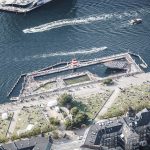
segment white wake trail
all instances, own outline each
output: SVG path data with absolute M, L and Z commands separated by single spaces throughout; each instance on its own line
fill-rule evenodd
M 86 18 L 87 17 L 72 19 L 66 19 L 55 21 L 48 23 L 38 26 L 32 28 L 26 29 L 23 30 L 24 33 L 31 33 L 42 32 L 50 30 L 57 28 L 64 27 L 62 26 L 76 25 L 87 24 L 91 23 L 95 21 L 105 20 L 110 18 L 113 16 L 109 15 L 103 15 L 105 16 L 101 15 L 103 16 L 90 16 Z
M 42 32 L 65 26 L 74 25 L 88 24 L 98 21 L 105 21 L 111 19 L 111 18 L 122 19 L 123 17 L 136 16 L 138 15 L 136 11 L 132 11 L 128 12 L 125 12 L 121 14 L 117 13 L 104 14 L 100 15 L 96 15 L 85 17 L 78 18 L 72 19 L 66 19 L 55 21 L 48 23 L 38 26 L 32 28 L 24 29 L 23 32 L 26 33 L 31 33 Z
M 45 58 L 55 56 L 69 56 L 77 54 L 89 54 L 96 53 L 100 51 L 102 51 L 108 48 L 104 46 L 105 47 L 95 48 L 96 47 L 86 50 L 81 50 L 69 52 L 64 52 L 52 53 L 48 54 L 36 55 L 32 57 L 34 58 Z
M 46 58 L 47 58 L 55 56 L 68 56 L 83 54 L 84 55 L 98 53 L 100 51 L 106 50 L 108 48 L 106 46 L 102 47 L 98 47 L 100 48 L 94 47 L 90 49 L 83 49 L 85 50 L 82 49 L 77 51 L 65 52 L 61 52 L 53 53 L 43 54 L 31 56 L 28 56 L 23 59 L 22 58 L 21 61 L 28 61 L 35 59 Z M 14 60 L 16 61 L 20 61 L 20 60 L 16 59 Z

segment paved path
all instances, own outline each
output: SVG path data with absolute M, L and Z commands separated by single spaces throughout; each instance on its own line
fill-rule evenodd
M 104 115 L 107 111 L 112 105 L 114 103 L 120 92 L 120 89 L 118 88 L 116 88 L 113 93 L 108 100 L 99 113 L 100 116 Z
M 19 109 L 15 111 L 14 112 L 13 118 L 10 124 L 9 131 L 8 129 L 7 137 L 8 137 L 13 134 L 13 133 L 15 129 L 16 123 L 18 118 L 19 112 L 20 114 L 20 109 Z

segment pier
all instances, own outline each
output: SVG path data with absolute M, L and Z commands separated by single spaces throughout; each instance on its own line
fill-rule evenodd
M 76 68 L 80 68 L 88 66 L 91 66 L 96 64 L 100 64 L 113 61 L 125 58 L 126 59 L 128 64 L 135 63 L 133 59 L 130 57 L 129 53 L 123 53 L 119 54 L 110 56 L 102 57 L 104 58 L 99 58 L 92 60 L 84 62 L 79 62 L 79 65 L 75 67 L 71 67 L 69 64 L 69 61 L 67 64 L 69 65 L 67 65 L 63 67 L 52 69 L 54 68 L 44 71 L 40 71 L 40 72 L 38 71 L 27 74 L 30 76 L 30 75 L 36 77 L 42 76 L 54 73 L 61 72 L 68 70 L 71 70 Z M 138 71 L 142 71 L 141 70 L 138 66 L 137 69 Z
M 8 91 L 7 97 L 11 97 L 10 96 L 13 92 L 15 89 L 15 88 L 18 84 L 21 78 L 25 77 L 26 75 L 27 74 L 23 74 L 19 76 L 19 77 L 12 88 L 11 89 L 9 93 Z
M 142 62 L 142 64 L 139 64 L 144 68 L 148 68 L 148 65 L 139 54 L 135 54 L 135 53 L 130 52 L 128 53 L 134 56 L 139 58 Z

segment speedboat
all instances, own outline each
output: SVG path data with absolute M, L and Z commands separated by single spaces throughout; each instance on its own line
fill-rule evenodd
M 136 19 L 132 19 L 130 22 L 131 25 L 139 24 L 142 23 L 142 19 L 138 18 Z

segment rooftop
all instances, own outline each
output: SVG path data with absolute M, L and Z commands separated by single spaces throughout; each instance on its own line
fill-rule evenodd
M 34 137 L 30 139 L 19 140 L 21 141 L 16 141 L 12 143 L 4 144 L 1 146 L 0 145 L 0 150 L 27 150 L 25 149 L 30 150 L 50 150 L 51 144 L 52 146 L 51 140 L 48 139 L 50 138 L 40 137 Z M 49 149 L 46 148 L 50 147 L 49 148 Z
M 110 148 L 113 144 L 114 145 L 117 147 L 121 146 L 117 143 L 118 142 L 118 138 L 122 141 L 120 142 L 124 142 L 124 140 L 131 140 L 132 142 L 132 139 L 137 140 L 139 140 L 140 137 L 138 133 L 139 132 L 138 128 L 140 127 L 141 128 L 150 127 L 150 110 L 149 110 L 145 108 L 143 110 L 136 114 L 132 117 L 130 117 L 129 113 L 127 116 L 117 119 L 110 120 L 110 119 L 107 120 L 103 122 L 99 122 L 95 124 L 90 127 L 86 136 L 85 135 L 85 140 L 83 145 L 81 146 L 84 147 L 89 147 L 93 148 L 94 146 L 96 149 L 97 145 L 99 147 L 106 147 Z M 116 141 L 116 145 L 115 144 Z

